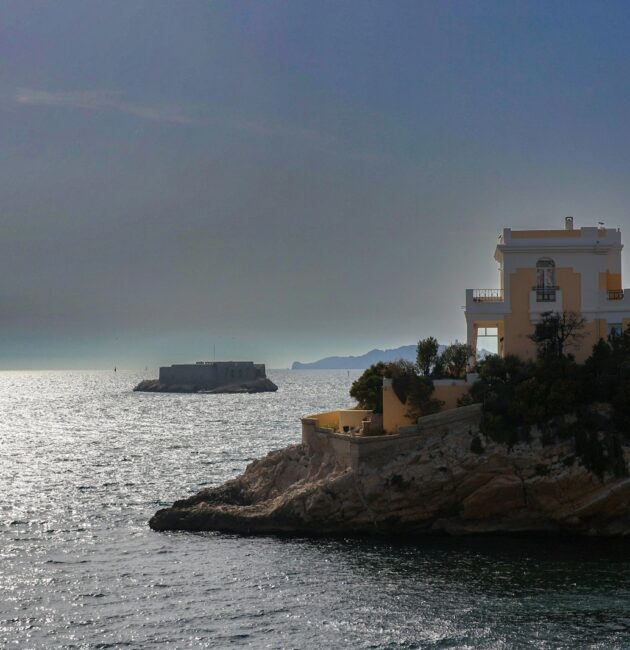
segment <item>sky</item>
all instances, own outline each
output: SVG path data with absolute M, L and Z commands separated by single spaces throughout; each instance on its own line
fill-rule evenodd
M 132 368 L 216 358 L 266 362 L 270 367 L 409 344 L 432 334 L 444 343 L 465 339 L 464 289 L 498 287 L 494 248 L 501 228 L 562 227 L 564 216 L 573 215 L 577 226 L 604 223 L 630 234 L 630 4 L 626 2 L 412 1 L 197 1 L 126 0 L 109 2 L 4 0 L 0 6 L 0 368 Z

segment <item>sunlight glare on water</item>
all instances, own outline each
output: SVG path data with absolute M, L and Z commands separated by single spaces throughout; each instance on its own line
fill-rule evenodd
M 0 372 L 0 648 L 206 648 L 237 647 L 274 648 L 518 648 L 630 647 L 630 559 L 625 542 L 465 539 L 424 539 L 414 544 L 363 539 L 313 539 L 151 532 L 146 523 L 155 510 L 206 486 L 218 484 L 241 473 L 248 463 L 274 449 L 299 442 L 300 415 L 349 405 L 348 388 L 358 371 L 269 371 L 280 390 L 274 394 L 242 395 L 178 395 L 133 393 L 131 389 L 142 377 L 128 373 L 48 372 Z

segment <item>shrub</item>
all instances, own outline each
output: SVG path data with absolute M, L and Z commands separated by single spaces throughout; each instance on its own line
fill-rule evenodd
M 414 420 L 423 415 L 439 412 L 443 402 L 433 398 L 434 385 L 430 377 L 423 375 L 418 375 L 418 366 L 403 360 L 388 364 L 384 375 L 392 378 L 392 386 L 394 391 L 401 403 L 406 404 L 408 409 L 408 416 Z
M 379 414 L 383 412 L 382 381 L 386 371 L 386 364 L 379 362 L 366 369 L 360 377 L 352 383 L 350 390 L 350 396 L 356 399 L 360 408 L 373 411 Z
M 439 411 L 443 403 L 431 397 L 434 389 L 433 381 L 428 377 L 418 375 L 416 364 L 403 360 L 387 364 L 380 362 L 371 366 L 353 383 L 350 389 L 350 395 L 357 400 L 360 408 L 372 410 L 376 413 L 383 413 L 382 385 L 383 377 L 392 378 L 392 386 L 399 400 L 408 407 L 409 416 L 414 419 L 421 416 Z
M 578 313 L 570 311 L 562 312 L 543 312 L 540 320 L 535 326 L 534 333 L 529 337 L 537 346 L 539 358 L 560 358 L 564 356 L 566 348 L 577 345 L 584 336 L 585 319 Z
M 590 431 L 583 426 L 576 427 L 575 440 L 576 455 L 585 467 L 594 473 L 601 479 L 607 471 L 617 477 L 626 476 L 628 472 L 624 456 L 624 452 L 618 434 L 613 431 L 604 432 Z
M 461 407 L 468 406 L 479 402 L 471 395 L 469 391 L 457 399 L 457 407 Z
M 455 343 L 447 347 L 444 351 L 441 357 L 442 364 L 447 375 L 453 378 L 463 378 L 466 374 L 466 369 L 468 365 L 470 357 L 475 354 L 470 345 L 459 343 Z
M 407 360 L 401 360 L 387 364 L 385 371 L 385 376 L 392 379 L 392 387 L 397 397 L 403 404 L 406 402 L 414 381 L 417 376 L 417 370 L 415 365 Z
M 425 376 L 430 376 L 435 366 L 439 359 L 439 345 L 437 340 L 433 337 L 429 337 L 424 339 L 419 340 L 417 346 L 417 367 L 419 372 Z

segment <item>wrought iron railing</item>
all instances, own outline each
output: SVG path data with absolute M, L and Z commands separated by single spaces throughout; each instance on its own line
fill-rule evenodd
M 473 302 L 502 302 L 504 299 L 504 291 L 501 289 L 473 289 Z
M 531 288 L 536 292 L 536 302 L 555 302 L 556 298 L 556 292 L 560 287 L 551 285 L 549 286 L 535 286 Z
M 624 293 L 623 289 L 619 289 L 621 290 L 608 290 L 607 293 L 607 299 L 610 300 L 623 300 L 624 298 Z

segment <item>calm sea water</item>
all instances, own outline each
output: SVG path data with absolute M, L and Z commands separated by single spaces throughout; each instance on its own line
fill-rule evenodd
M 630 648 L 630 542 L 603 543 L 549 540 L 433 539 L 407 543 L 354 539 L 326 540 L 242 537 L 222 534 L 154 533 L 146 525 L 155 510 L 208 485 L 217 484 L 240 473 L 253 458 L 299 440 L 299 417 L 309 412 L 346 406 L 348 386 L 357 373 L 342 371 L 281 371 L 268 373 L 281 389 L 274 394 L 236 396 L 135 394 L 130 389 L 142 377 L 124 373 L 0 373 L 0 647 L 5 648 L 463 648 Z

